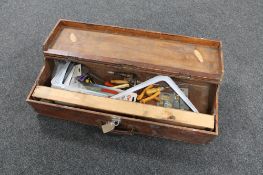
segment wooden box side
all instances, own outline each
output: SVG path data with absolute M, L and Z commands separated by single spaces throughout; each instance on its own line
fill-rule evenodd
M 134 134 L 139 134 L 169 139 L 187 142 L 188 143 L 201 144 L 205 144 L 215 138 L 218 134 L 218 110 L 217 112 L 218 104 L 218 97 L 217 97 L 214 104 L 215 112 L 215 131 L 207 131 L 178 126 L 177 126 L 150 121 L 138 119 L 131 118 L 123 116 L 118 116 L 122 119 L 121 125 L 116 128 L 111 132 L 113 133 L 133 135 Z M 77 108 L 71 107 L 39 101 L 38 101 L 32 97 L 33 92 L 37 85 L 41 75 L 47 71 L 48 71 L 49 67 L 47 65 L 42 68 L 38 77 L 36 81 L 28 95 L 26 100 L 33 108 L 36 112 L 45 116 L 66 120 L 68 120 L 84 124 L 100 127 L 108 121 L 111 121 L 112 117 L 115 117 L 116 115 L 95 111 Z
M 118 133 L 131 135 L 135 134 L 139 134 L 169 139 L 187 142 L 187 143 L 202 144 L 208 143 L 210 141 L 215 138 L 217 134 L 213 132 L 206 131 L 177 126 L 170 125 L 151 121 L 147 121 L 138 119 L 131 118 L 123 116 L 117 116 L 121 118 L 121 124 L 114 129 L 112 133 Z M 60 119 L 72 121 L 79 123 L 100 127 L 108 121 L 111 121 L 112 117 L 116 117 L 116 115 L 109 114 L 95 111 L 87 110 L 55 104 L 45 103 L 47 102 L 36 101 L 31 99 L 27 99 L 27 101 L 34 109 L 38 113 L 42 115 Z
M 128 134 L 141 134 L 151 136 L 155 136 L 169 139 L 178 140 L 184 141 L 190 143 L 202 144 L 207 143 L 211 140 L 218 135 L 218 94 L 214 102 L 215 126 L 215 131 L 207 131 L 196 129 L 178 126 L 171 125 L 157 122 L 144 120 L 121 116 L 123 122 L 121 126 L 116 128 L 113 132 L 115 133 Z M 45 61 L 45 64 L 41 70 L 34 85 L 29 93 L 26 101 L 40 114 L 57 118 L 74 121 L 80 123 L 92 125 L 96 126 L 100 126 L 108 121 L 110 121 L 113 115 L 111 114 L 96 111 L 77 108 L 71 107 L 39 101 L 33 98 L 32 95 L 37 85 L 44 83 L 44 79 L 50 79 L 47 75 L 50 70 L 52 69 L 52 65 L 48 64 Z

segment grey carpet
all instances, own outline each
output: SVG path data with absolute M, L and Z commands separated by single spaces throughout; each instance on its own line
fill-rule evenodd
M 234 0 L 230 1 L 214 0 L 173 0 L 162 1 L 154 0 L 120 0 L 116 1 L 84 0 L 73 1 L 69 0 L 48 0 L 42 1 L 30 0 L 26 1 L 22 0 L 0 0 L 0 7 L 0 139 L 0 174 L 177 174 L 262 174 L 263 116 L 262 101 L 263 63 L 263 0 Z M 59 18 L 89 22 L 145 29 L 222 40 L 223 44 L 225 63 L 225 77 L 221 89 L 219 102 L 220 126 L 220 136 L 208 145 L 193 145 L 180 142 L 141 136 L 112 136 L 102 135 L 100 130 L 93 127 L 39 116 L 25 103 L 25 99 L 43 63 L 43 56 L 41 50 L 42 43 Z

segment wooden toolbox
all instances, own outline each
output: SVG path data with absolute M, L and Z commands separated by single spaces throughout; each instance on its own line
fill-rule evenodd
M 34 85 L 27 98 L 27 102 L 39 113 L 43 115 L 77 122 L 100 127 L 110 122 L 118 122 L 118 125 L 109 133 L 129 134 L 127 135 L 138 134 L 153 136 L 199 144 L 207 143 L 218 135 L 218 99 L 219 87 L 223 77 L 223 61 L 222 46 L 220 41 L 211 40 L 149 31 L 111 26 L 97 25 L 65 20 L 59 20 L 43 45 L 44 58 L 44 65 L 40 72 Z M 140 81 L 142 82 L 158 75 L 168 76 L 173 79 L 175 83 L 183 83 L 188 89 L 188 98 L 198 110 L 200 113 L 139 103 L 113 99 L 53 88 L 50 88 L 54 63 L 58 60 L 69 60 L 86 66 L 90 70 L 101 77 L 106 79 L 110 79 L 109 71 L 116 71 L 136 74 Z

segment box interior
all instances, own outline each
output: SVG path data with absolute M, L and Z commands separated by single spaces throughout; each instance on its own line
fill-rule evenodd
M 214 115 L 216 110 L 215 110 L 214 106 L 216 95 L 218 85 L 210 83 L 204 82 L 193 81 L 182 79 L 175 77 L 171 77 L 180 87 L 184 87 L 188 88 L 188 96 L 189 100 L 193 103 L 200 113 L 209 114 Z M 86 62 L 76 61 L 84 65 L 92 72 L 98 76 L 104 78 L 102 79 L 108 80 L 112 78 L 112 75 L 107 72 L 111 71 L 131 73 L 135 73 L 138 78 L 142 82 L 159 74 L 148 72 L 142 70 L 138 70 L 130 69 L 126 66 L 125 70 L 121 67 L 96 63 L 92 62 Z M 52 74 L 54 66 L 54 62 L 57 59 L 51 58 L 47 58 L 45 61 L 45 68 L 40 76 L 38 82 L 37 80 L 37 85 L 50 86 L 51 82 Z

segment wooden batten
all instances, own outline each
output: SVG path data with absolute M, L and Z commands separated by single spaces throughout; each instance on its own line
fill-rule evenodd
M 159 106 L 146 105 L 138 103 L 124 101 L 90 95 L 58 89 L 47 87 L 41 86 L 37 86 L 33 93 L 32 97 L 43 99 L 50 100 L 69 105 L 79 106 L 89 108 L 96 110 L 104 111 L 113 113 L 124 114 L 132 116 L 136 116 L 144 118 L 153 119 L 158 119 L 162 121 L 166 121 L 168 123 L 173 123 L 180 126 L 185 126 L 194 128 L 198 128 L 205 129 L 203 128 L 214 129 L 214 116 L 205 114 L 191 112 L 168 108 L 158 107 Z

